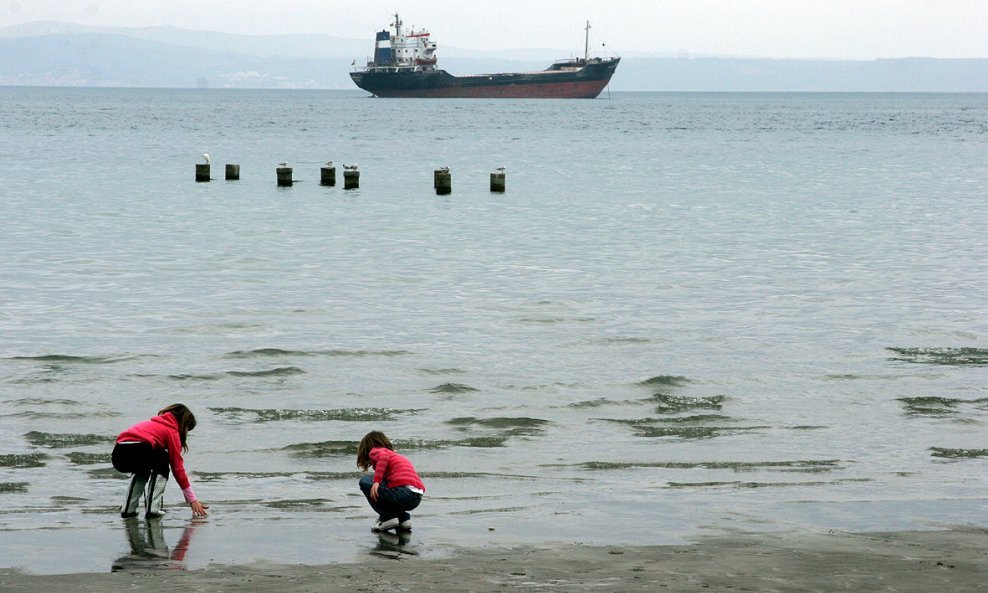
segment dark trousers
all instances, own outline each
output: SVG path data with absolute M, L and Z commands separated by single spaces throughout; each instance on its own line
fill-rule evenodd
M 415 509 L 420 504 L 422 496 L 406 487 L 388 488 L 386 483 L 381 483 L 378 489 L 378 497 L 376 501 L 370 500 L 370 491 L 373 484 L 373 475 L 365 475 L 360 480 L 359 485 L 370 505 L 379 515 L 379 520 L 383 522 L 397 517 L 402 523 L 411 519 L 408 511 Z
M 163 497 L 169 474 L 169 458 L 167 450 L 153 447 L 146 443 L 126 443 L 115 445 L 111 457 L 114 468 L 121 472 L 132 474 L 130 485 L 120 510 L 121 516 L 126 518 L 136 516 L 142 497 L 146 503 L 146 513 L 149 518 L 162 516 L 165 512 L 163 507 L 164 501 Z
M 167 479 L 170 473 L 168 452 L 164 449 L 157 449 L 146 443 L 116 444 L 111 455 L 113 467 L 123 473 L 145 475 L 156 473 Z

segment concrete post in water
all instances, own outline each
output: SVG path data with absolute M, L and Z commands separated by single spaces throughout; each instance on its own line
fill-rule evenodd
M 504 193 L 506 184 L 505 178 L 506 176 L 505 167 L 500 167 L 496 171 L 491 173 L 490 178 L 490 191 L 493 193 Z
M 206 182 L 210 181 L 210 159 L 209 155 L 204 153 L 202 156 L 204 163 L 196 164 L 196 182 Z
M 293 177 L 292 179 L 293 169 L 289 167 L 287 162 L 282 162 L 277 169 L 277 185 L 280 187 L 289 187 L 293 185 Z
M 359 188 L 359 177 L 360 175 L 357 164 L 350 165 L 344 164 L 344 188 L 346 190 Z
M 451 175 L 448 165 L 435 170 L 434 175 L 434 186 L 437 195 L 447 195 L 451 193 Z
M 226 164 L 225 169 L 225 180 L 239 180 L 240 174 L 240 166 L 237 164 Z
M 336 182 L 336 169 L 332 161 L 328 161 L 321 169 L 321 185 L 328 186 L 335 186 Z

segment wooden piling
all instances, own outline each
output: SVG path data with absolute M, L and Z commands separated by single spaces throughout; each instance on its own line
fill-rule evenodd
M 355 189 L 359 188 L 359 178 L 360 174 L 358 169 L 344 169 L 344 189 L 348 190 L 351 189 Z
M 447 195 L 451 193 L 451 174 L 448 167 L 443 167 L 434 171 L 434 186 L 437 195 Z
M 293 168 L 282 166 L 277 168 L 277 185 L 281 187 L 289 187 L 293 185 Z
M 504 193 L 506 185 L 505 179 L 506 175 L 503 171 L 492 172 L 490 176 L 490 192 L 495 193 Z
M 204 164 L 196 164 L 196 177 L 195 175 L 196 182 L 206 182 L 210 181 L 210 166 L 209 162 Z
M 328 186 L 335 186 L 336 182 L 336 170 L 335 166 L 325 166 L 321 168 L 321 185 Z
M 239 180 L 240 174 L 240 166 L 237 164 L 226 164 L 225 169 L 225 180 Z

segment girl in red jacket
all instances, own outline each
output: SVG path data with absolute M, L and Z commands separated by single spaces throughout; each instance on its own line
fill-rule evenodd
M 379 515 L 379 521 L 372 527 L 372 531 L 380 532 L 392 529 L 403 531 L 411 531 L 411 517 L 408 512 L 419 505 L 425 491 L 425 487 L 410 461 L 405 457 L 395 452 L 393 446 L 387 436 L 378 431 L 371 431 L 359 443 L 357 454 L 357 466 L 365 471 L 372 466 L 375 473 L 364 475 L 360 480 L 359 485 L 370 505 Z
M 190 504 L 194 517 L 206 517 L 208 507 L 196 498 L 184 468 L 182 453 L 188 450 L 187 435 L 196 425 L 196 418 L 184 404 L 174 404 L 163 409 L 153 418 L 130 427 L 119 435 L 112 453 L 112 461 L 114 468 L 123 473 L 133 474 L 125 501 L 120 511 L 123 518 L 136 516 L 143 495 L 146 499 L 146 517 L 152 518 L 164 516 L 163 496 L 170 468 L 183 492 L 186 502 Z

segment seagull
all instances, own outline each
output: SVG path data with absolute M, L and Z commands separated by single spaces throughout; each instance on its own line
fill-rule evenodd
M 281 167 L 288 167 L 288 162 L 286 161 L 282 161 L 284 162 L 280 162 L 279 165 Z
M 331 160 L 326 162 L 325 166 L 330 168 L 333 167 L 333 161 Z
M 503 173 L 504 172 L 506 171 L 506 166 L 500 166 L 502 167 L 498 167 L 496 170 Z
M 354 164 L 350 165 L 348 164 L 344 164 L 343 166 L 345 170 L 357 170 L 358 166 L 355 162 Z
M 440 171 L 445 173 L 450 171 L 449 166 L 445 165 L 440 168 Z
M 203 160 L 204 158 L 205 164 L 210 164 L 210 158 L 209 154 L 205 153 L 203 154 L 202 155 Z

